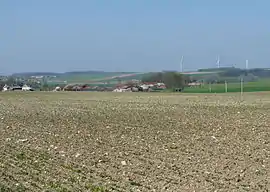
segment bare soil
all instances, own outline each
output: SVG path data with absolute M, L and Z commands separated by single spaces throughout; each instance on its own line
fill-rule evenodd
M 0 93 L 0 191 L 186 191 L 270 191 L 270 95 L 266 93 L 244 95 L 242 102 L 240 96 L 235 94 L 206 95 L 200 94 L 187 95 L 175 94 L 138 93 L 41 93 Z

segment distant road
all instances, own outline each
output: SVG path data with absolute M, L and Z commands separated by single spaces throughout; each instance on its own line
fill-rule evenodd
M 207 74 L 218 73 L 218 71 L 210 72 L 198 72 L 194 71 L 196 72 L 183 72 L 180 74 L 191 74 L 189 75 L 196 74 Z
M 131 74 L 125 74 L 118 76 L 108 77 L 108 79 L 114 79 L 119 78 L 130 77 L 142 74 L 146 74 L 144 73 L 133 73 Z M 105 79 L 106 79 L 106 78 L 105 77 Z

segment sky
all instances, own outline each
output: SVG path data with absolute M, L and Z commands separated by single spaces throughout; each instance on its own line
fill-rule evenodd
M 184 56 L 183 71 L 193 71 L 199 68 L 216 67 L 216 60 L 220 54 L 220 66 L 230 66 L 245 67 L 245 60 L 249 59 L 249 67 L 270 67 L 270 26 L 269 22 L 270 14 L 270 0 L 139 0 L 0 0 L 0 73 L 5 73 L 42 71 L 63 72 L 68 71 L 93 70 L 116 71 L 135 71 L 142 72 L 168 70 L 180 70 L 180 59 Z

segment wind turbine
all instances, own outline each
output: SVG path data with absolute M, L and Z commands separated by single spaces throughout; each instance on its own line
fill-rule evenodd
M 250 61 L 246 60 L 246 65 L 245 63 L 246 70 L 248 70 L 248 66 L 249 62 Z
M 181 57 L 180 66 L 180 72 L 183 72 L 183 64 L 184 56 Z
M 217 64 L 217 68 L 220 68 L 220 56 L 218 56 L 216 64 Z

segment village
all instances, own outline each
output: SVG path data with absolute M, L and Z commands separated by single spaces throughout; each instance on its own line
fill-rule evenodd
M 34 89 L 29 86 L 25 84 L 22 86 L 12 86 L 4 85 L 4 86 L 2 90 L 3 92 L 10 91 L 34 91 Z
M 126 82 L 128 83 L 118 84 L 114 85 L 116 86 L 111 86 L 104 84 L 102 84 L 98 86 L 93 86 L 86 84 L 70 84 L 60 87 L 62 86 L 57 86 L 53 89 L 46 91 L 96 91 L 105 92 L 103 91 L 114 92 L 150 92 L 161 91 L 166 89 L 166 85 L 164 83 L 156 82 L 148 82 L 142 83 Z M 22 86 L 14 85 L 16 86 L 9 86 L 6 83 L 2 89 L 3 92 L 10 91 L 43 91 L 41 90 L 32 88 L 32 87 L 26 84 Z

